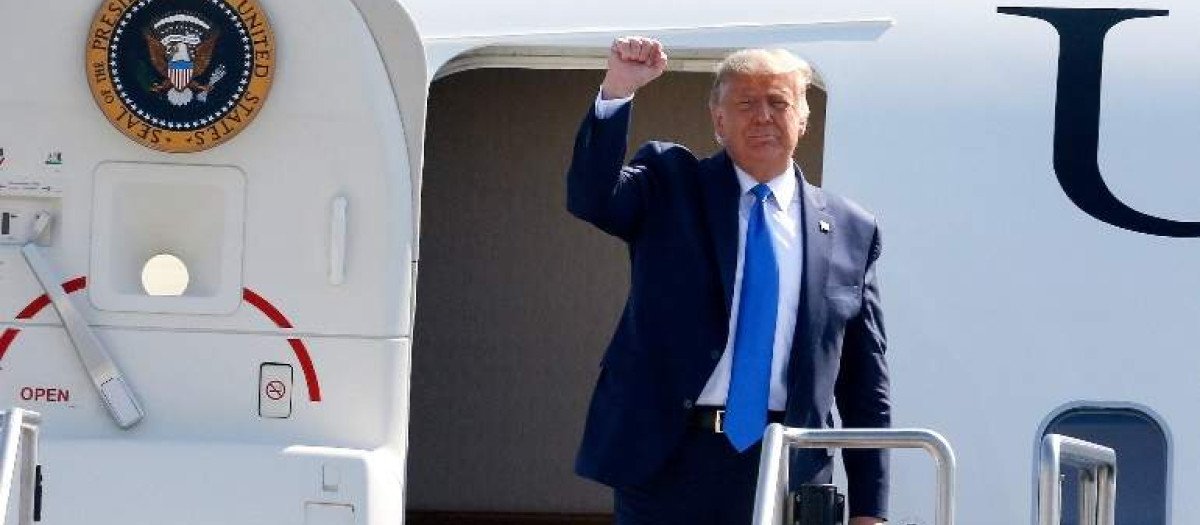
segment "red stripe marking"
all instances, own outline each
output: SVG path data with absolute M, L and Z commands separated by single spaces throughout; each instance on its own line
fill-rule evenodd
M 42 294 L 23 309 L 16 317 L 16 319 L 30 319 L 51 303 L 49 296 L 45 294 Z
M 243 296 L 246 301 L 250 303 L 261 311 L 273 322 L 280 328 L 294 328 L 285 316 L 265 299 L 249 289 L 245 287 Z
M 302 340 L 298 338 L 289 338 L 288 341 L 300 363 L 309 394 L 310 401 L 318 403 L 321 399 L 321 394 L 316 372 L 308 351 Z M 291 329 L 292 325 L 285 316 L 266 299 L 249 289 L 244 287 L 243 298 L 258 309 L 280 328 Z
M 51 304 L 51 300 L 47 294 L 42 294 L 26 306 L 15 318 L 24 321 L 32 318 L 37 315 L 40 311 Z M 7 328 L 0 337 L 0 360 L 2 360 L 11 345 L 21 330 L 14 328 Z M 86 288 L 86 276 L 81 276 L 66 282 L 62 286 L 66 293 L 72 293 Z
M 81 276 L 64 283 L 62 286 L 65 292 L 69 294 L 83 289 L 87 286 L 86 276 Z
M 9 328 L 4 331 L 3 336 L 0 336 L 0 360 L 2 360 L 9 347 L 21 330 L 14 328 Z
M 300 363 L 306 383 L 309 394 L 310 401 L 318 403 L 321 399 L 321 394 L 316 372 L 308 352 L 302 340 L 295 338 L 289 338 L 288 342 L 293 349 Z
M 311 401 L 316 402 L 321 401 L 321 392 L 315 369 L 308 351 L 302 340 L 297 338 L 289 338 L 288 341 L 300 363 Z M 293 327 L 286 317 L 263 297 L 248 289 L 244 289 L 243 298 L 262 312 L 279 327 L 289 329 Z M 48 295 L 44 294 L 34 300 L 18 314 L 17 319 L 30 319 L 51 303 Z M 6 352 L 20 332 L 18 328 L 7 328 L 0 337 L 0 360 L 2 360 Z M 81 276 L 66 282 L 62 286 L 67 293 L 73 293 L 87 287 L 86 276 Z
M 18 319 L 30 319 L 37 315 L 43 309 L 51 304 L 51 300 L 47 294 L 43 294 L 37 298 L 24 308 L 16 317 Z M 65 292 L 69 294 L 86 288 L 86 276 L 81 276 L 66 282 L 62 286 Z

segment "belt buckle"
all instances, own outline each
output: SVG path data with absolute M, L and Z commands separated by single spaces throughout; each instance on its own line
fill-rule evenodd
M 723 409 L 716 409 L 714 416 L 714 422 L 713 429 L 715 433 L 720 434 L 724 434 L 724 416 L 726 411 Z

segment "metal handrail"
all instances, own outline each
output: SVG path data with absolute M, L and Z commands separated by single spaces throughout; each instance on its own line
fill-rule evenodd
M 21 459 L 20 496 L 18 500 L 18 525 L 32 525 L 34 521 L 34 503 L 36 484 L 38 429 L 42 418 L 38 413 L 17 408 L 12 408 L 0 415 L 4 419 L 0 431 L 0 523 L 6 523 L 7 506 L 19 455 Z
M 954 525 L 955 457 L 952 448 L 946 439 L 934 431 L 922 429 L 812 429 L 790 428 L 777 424 L 772 424 L 767 428 L 763 443 L 753 520 L 752 525 L 780 525 L 785 515 L 788 486 L 788 451 L 792 448 L 846 448 L 863 449 L 921 448 L 929 453 L 936 463 L 938 484 L 935 525 Z
M 1114 450 L 1094 443 L 1056 434 L 1048 434 L 1043 436 L 1039 464 L 1038 525 L 1059 525 L 1061 521 L 1062 499 L 1061 484 L 1062 464 L 1079 468 L 1079 525 L 1115 525 L 1116 477 L 1116 454 Z

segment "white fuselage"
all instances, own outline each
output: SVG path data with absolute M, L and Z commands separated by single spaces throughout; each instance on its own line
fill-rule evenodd
M 1073 407 L 1133 409 L 1154 419 L 1166 432 L 1165 515 L 1179 523 L 1200 512 L 1187 490 L 1200 482 L 1200 390 L 1196 389 L 1200 272 L 1200 243 L 1193 238 L 1140 233 L 1100 221 L 1070 200 L 1054 166 L 1060 33 L 1044 20 L 1004 14 L 989 2 L 730 2 L 689 6 L 637 2 L 597 5 L 526 0 L 504 2 L 359 0 L 261 1 L 275 31 L 279 65 L 269 100 L 250 128 L 222 146 L 195 154 L 161 154 L 128 141 L 97 111 L 80 57 L 99 1 L 0 3 L 0 152 L 0 212 L 13 215 L 13 231 L 0 234 L 0 330 L 18 331 L 0 358 L 0 405 L 36 409 L 44 418 L 41 447 L 46 483 L 43 524 L 213 523 L 399 523 L 408 506 L 452 510 L 607 512 L 608 495 L 571 477 L 569 457 L 582 421 L 602 340 L 576 359 L 573 346 L 545 337 L 540 351 L 489 339 L 474 365 L 424 379 L 411 373 L 423 349 L 470 345 L 486 319 L 446 312 L 455 339 L 421 338 L 416 274 L 433 201 L 467 222 L 486 191 L 519 202 L 530 193 L 508 194 L 500 176 L 507 158 L 542 147 L 538 138 L 499 152 L 481 143 L 452 143 L 449 152 L 493 157 L 497 172 L 441 201 L 422 191 L 441 159 L 423 157 L 454 133 L 426 134 L 426 124 L 463 100 L 429 99 L 429 92 L 483 68 L 554 70 L 599 69 L 611 37 L 632 32 L 660 37 L 672 55 L 672 71 L 703 71 L 730 48 L 784 46 L 813 63 L 826 96 L 821 156 L 824 186 L 858 201 L 878 216 L 883 237 L 881 276 L 897 426 L 931 428 L 948 437 L 958 457 L 959 523 L 1007 525 L 1031 520 L 1036 443 L 1050 418 Z M 1182 223 L 1200 217 L 1200 178 L 1193 176 L 1200 63 L 1195 54 L 1200 10 L 1188 2 L 1130 0 L 1105 7 L 1170 9 L 1170 15 L 1116 23 L 1105 39 L 1097 163 L 1110 190 L 1126 205 L 1146 214 Z M 41 209 L 56 214 L 42 250 L 66 279 L 87 278 L 70 296 L 140 395 L 147 418 L 129 431 L 114 426 L 83 370 L 52 306 L 21 316 L 43 292 L 19 253 L 25 220 Z M 932 523 L 933 469 L 919 452 L 894 454 L 892 502 L 894 523 Z M 161 252 L 179 256 L 193 272 L 189 292 L 178 298 L 144 297 L 138 281 L 145 260 Z M 433 444 L 409 446 L 409 390 L 463 425 L 428 429 Z M 531 441 L 512 437 L 522 424 L 475 425 L 498 412 L 558 417 Z M 570 377 L 571 388 L 486 407 L 501 389 L 535 393 L 552 376 Z M 480 219 L 469 230 L 535 231 L 550 244 L 564 230 Z M 557 246 L 530 254 L 509 276 L 552 268 Z M 477 122 L 508 138 L 539 130 L 532 122 Z M 463 273 L 446 289 L 487 295 L 488 281 Z M 582 116 L 595 91 L 565 94 L 560 111 Z M 562 332 L 607 333 L 609 320 L 572 319 Z M 512 105 L 560 93 L 550 76 Z M 526 491 L 503 486 L 488 470 L 537 481 Z M 463 457 L 475 468 L 441 475 L 436 465 Z M 559 180 L 565 164 L 549 164 L 536 177 Z M 573 268 L 581 283 L 609 267 Z M 522 297 L 505 296 L 497 308 L 522 310 Z M 601 292 L 577 284 L 563 301 Z M 171 51 L 171 60 L 192 60 L 182 42 Z M 526 352 L 563 359 L 549 369 Z M 424 487 L 405 496 L 408 474 Z M 481 390 L 485 402 L 454 404 Z M 1062 0 L 1057 7 L 1093 7 L 1081 1 Z

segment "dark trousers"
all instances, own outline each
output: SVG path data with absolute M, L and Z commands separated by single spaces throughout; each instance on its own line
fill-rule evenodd
M 701 429 L 690 429 L 675 454 L 660 472 L 645 484 L 615 488 L 615 525 L 748 525 L 752 519 L 761 447 L 760 442 L 739 455 L 724 435 Z

